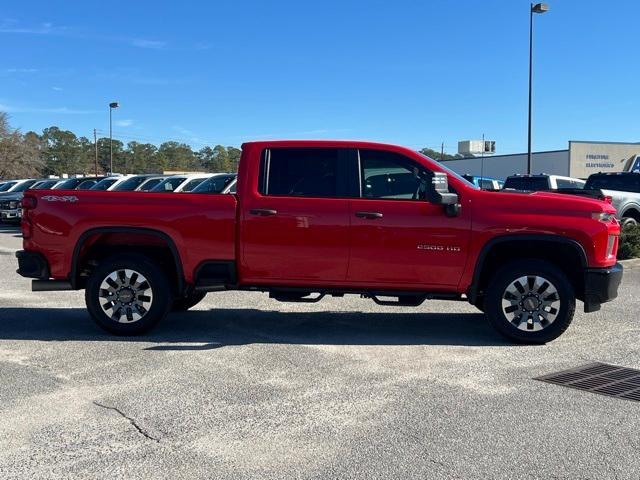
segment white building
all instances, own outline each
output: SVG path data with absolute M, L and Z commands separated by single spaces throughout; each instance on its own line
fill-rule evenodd
M 578 141 L 569 141 L 568 149 L 551 151 L 533 152 L 532 157 L 532 173 L 545 173 L 586 179 L 590 174 L 600 172 L 640 171 L 640 143 L 608 142 Z M 512 174 L 527 172 L 527 153 L 509 154 L 509 155 L 478 156 L 442 161 L 450 168 L 460 174 L 480 175 L 499 179 L 503 179 Z

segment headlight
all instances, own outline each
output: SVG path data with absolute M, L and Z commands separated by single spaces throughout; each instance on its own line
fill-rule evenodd
M 616 218 L 614 213 L 596 212 L 595 212 L 593 213 L 592 214 L 592 218 L 599 221 L 607 223 L 612 221 Z
M 19 208 L 20 204 L 20 202 L 18 201 L 10 201 L 9 204 L 9 209 L 15 209 Z

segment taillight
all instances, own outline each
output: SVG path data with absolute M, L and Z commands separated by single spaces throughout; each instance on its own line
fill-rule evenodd
M 29 219 L 27 218 L 23 215 L 21 222 L 21 231 L 23 239 L 27 239 L 31 238 L 32 234 L 32 225 Z
M 34 197 L 25 195 L 23 198 L 21 203 L 22 209 L 21 232 L 24 239 L 29 239 L 32 235 L 32 225 L 29 219 L 29 211 L 35 209 L 37 205 L 37 199 Z
M 606 257 L 607 259 L 611 257 L 616 255 L 617 251 L 617 243 L 618 237 L 615 235 L 609 235 L 607 244 Z

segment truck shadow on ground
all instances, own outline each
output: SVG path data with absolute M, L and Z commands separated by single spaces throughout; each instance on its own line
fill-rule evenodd
M 12 224 L 0 223 L 0 233 L 11 234 L 15 237 L 21 238 L 22 236 L 20 226 L 19 224 Z
M 260 310 L 248 308 L 199 310 L 172 314 L 149 333 L 138 337 L 117 337 L 104 332 L 94 324 L 84 309 L 12 308 L 0 308 L 0 340 L 73 341 L 139 342 L 146 351 L 210 350 L 228 346 L 260 344 L 357 345 L 449 345 L 472 346 L 506 346 L 511 344 L 497 334 L 480 313 L 448 313 L 338 312 L 327 311 L 313 312 L 287 312 Z

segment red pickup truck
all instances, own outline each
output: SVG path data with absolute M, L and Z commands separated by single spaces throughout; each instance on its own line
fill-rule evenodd
M 207 292 L 227 290 L 263 291 L 279 301 L 314 302 L 326 295 L 360 294 L 382 305 L 417 306 L 427 299 L 466 300 L 484 312 L 492 324 L 505 336 L 517 342 L 540 343 L 552 340 L 568 329 L 578 298 L 588 313 L 600 309 L 600 304 L 615 299 L 623 270 L 616 260 L 620 227 L 611 204 L 598 200 L 544 192 L 484 192 L 435 161 L 407 148 L 377 143 L 337 141 L 274 141 L 244 143 L 235 195 L 81 191 L 35 191 L 24 194 L 22 228 L 25 249 L 17 253 L 20 274 L 33 279 L 33 291 L 85 289 L 88 310 L 99 325 L 112 333 L 130 335 L 146 331 L 173 310 L 186 310 L 201 300 Z

